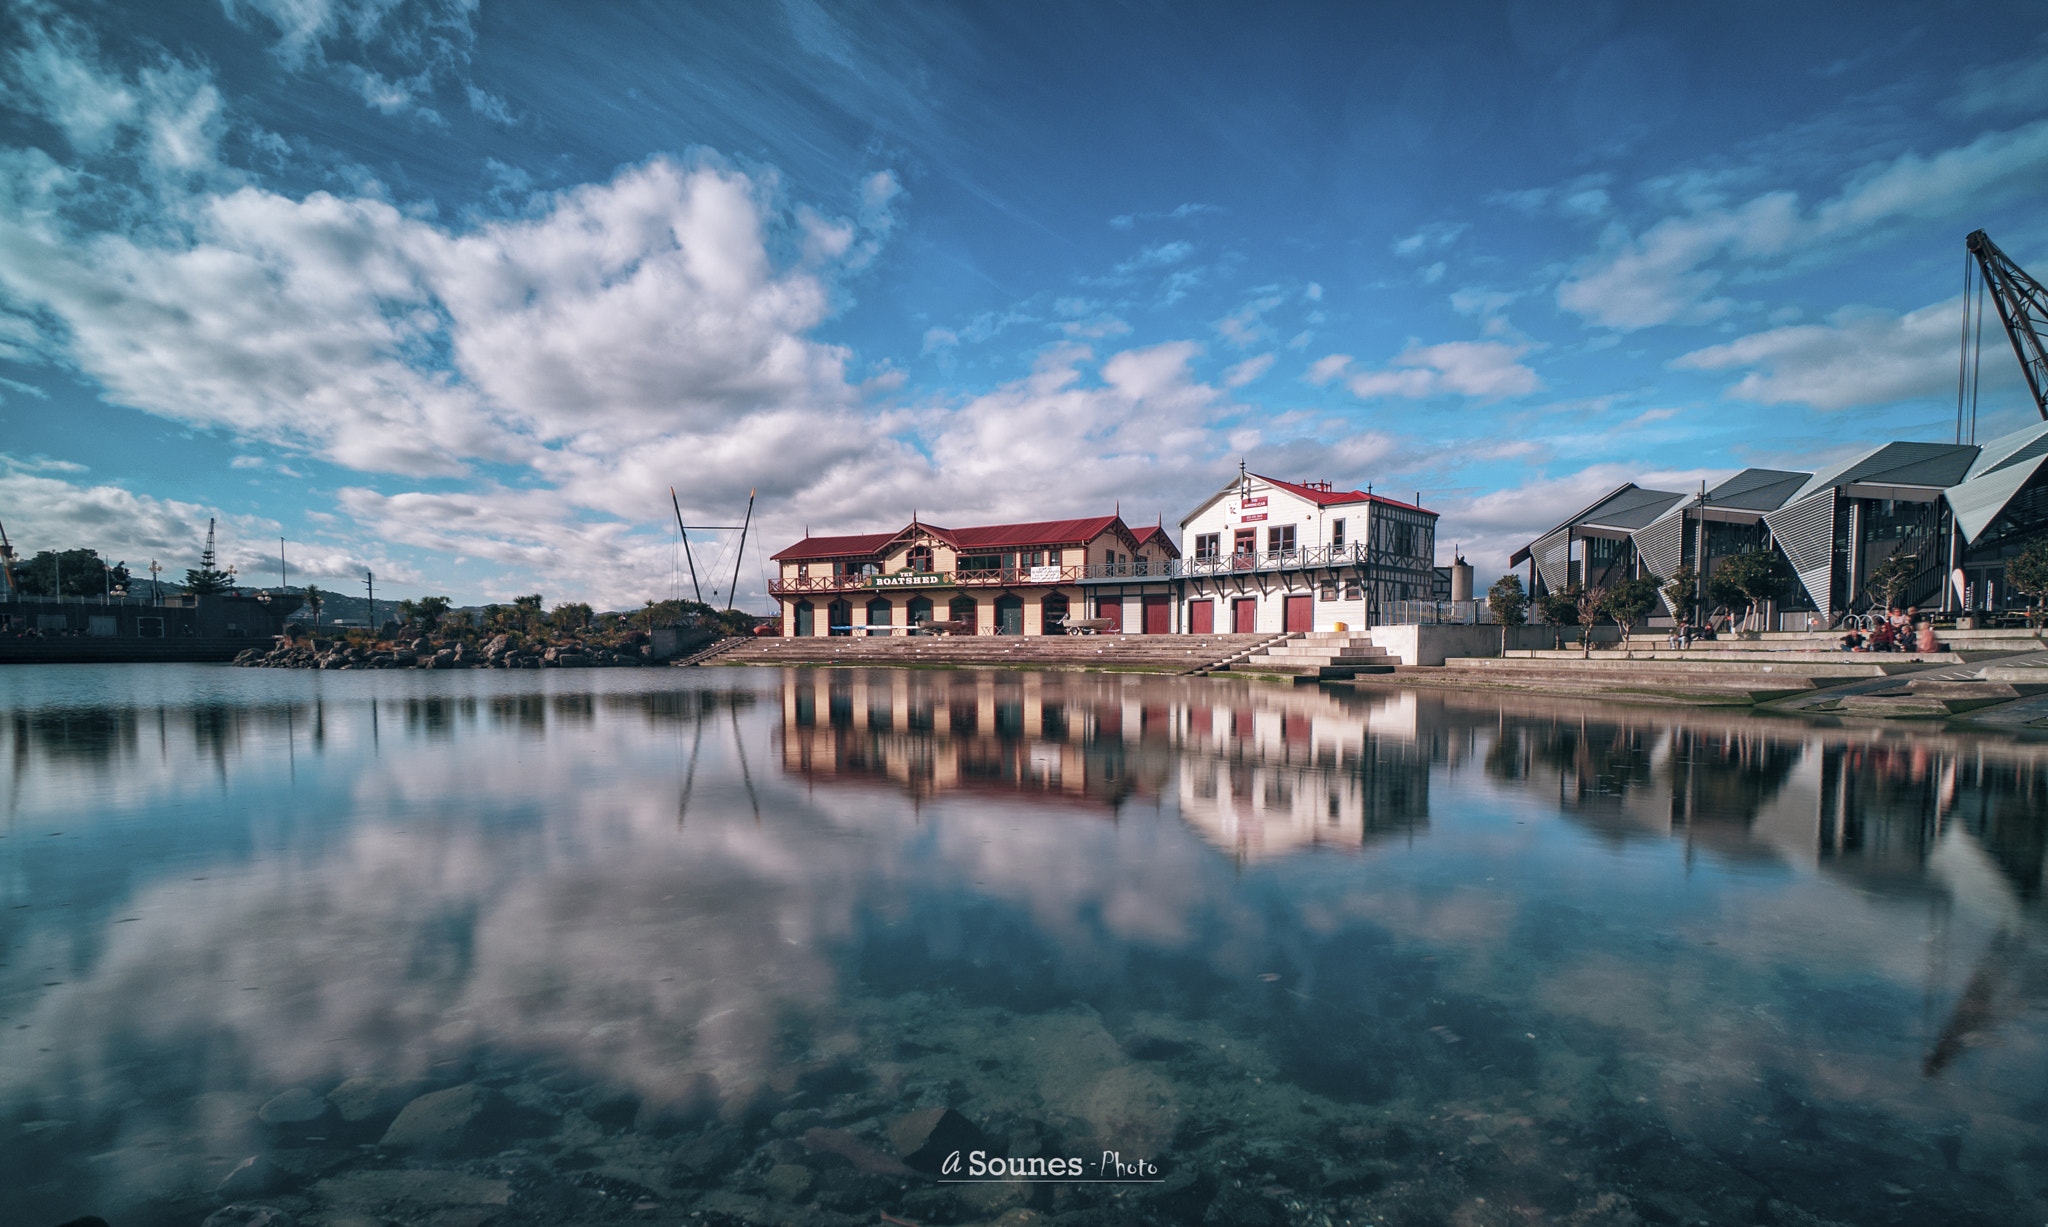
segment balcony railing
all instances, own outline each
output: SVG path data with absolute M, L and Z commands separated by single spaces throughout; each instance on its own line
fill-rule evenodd
M 1139 559 L 1120 562 L 955 571 L 911 572 L 866 575 L 854 574 L 791 577 L 770 581 L 771 594 L 831 593 L 948 587 L 1001 587 L 1070 584 L 1127 580 L 1177 579 L 1350 566 L 1380 560 L 1363 544 L 1338 547 L 1323 547 L 1158 561 Z M 1417 570 L 1427 570 L 1431 564 L 1419 558 L 1401 560 Z

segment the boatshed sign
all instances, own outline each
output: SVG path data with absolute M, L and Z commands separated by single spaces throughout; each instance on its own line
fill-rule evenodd
M 904 572 L 895 574 L 868 576 L 866 586 L 874 588 L 934 586 L 943 585 L 948 582 L 948 573 L 934 572 Z

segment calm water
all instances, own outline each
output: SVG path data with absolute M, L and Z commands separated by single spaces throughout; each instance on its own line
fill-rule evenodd
M 1341 695 L 1220 680 L 958 672 L 751 670 L 334 674 L 191 667 L 20 667 L 0 672 L 0 1195 L 5 1223 L 198 1224 L 231 1200 L 332 1227 L 603 1222 L 1213 1224 L 2048 1223 L 2048 934 L 2042 898 L 2048 745 L 1905 729 L 1827 729 L 1743 716 L 1400 690 Z M 906 1113 L 951 1106 L 939 1143 L 994 1155 L 1085 1158 L 1090 1182 L 950 1184 L 901 1173 Z M 1102 1151 L 1158 1169 L 1102 1178 Z

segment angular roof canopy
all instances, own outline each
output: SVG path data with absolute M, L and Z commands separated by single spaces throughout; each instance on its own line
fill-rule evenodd
M 1969 470 L 1968 478 L 1975 479 L 1996 470 L 2037 457 L 2048 454 L 2048 421 L 2043 421 L 1985 443 L 1980 454 Z
M 1709 490 L 1705 498 L 1709 505 L 1758 512 L 1775 510 L 1791 498 L 1812 475 L 1808 473 L 1748 467 Z
M 1820 471 L 1803 484 L 1787 502 L 1797 501 L 1827 488 L 1854 485 L 1875 485 L 1942 489 L 1962 481 L 1981 450 L 1976 445 L 1905 442 L 1892 442 L 1875 447 L 1831 468 Z
M 1957 526 L 1967 543 L 1974 545 L 2004 510 L 2014 496 L 2048 465 L 2048 452 L 2006 463 L 1947 490 L 1944 496 L 1954 511 Z
M 1687 496 L 1673 492 L 1646 489 L 1631 483 L 1624 483 L 1582 510 L 1543 533 L 1510 557 L 1509 566 L 1517 566 L 1528 559 L 1536 544 L 1569 528 L 1588 528 L 1614 532 L 1627 533 L 1649 524 Z

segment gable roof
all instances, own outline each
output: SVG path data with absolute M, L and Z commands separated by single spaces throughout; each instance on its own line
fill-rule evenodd
M 1158 544 L 1173 557 L 1180 557 L 1180 550 L 1160 525 L 1145 526 L 1132 530 L 1137 544 L 1143 546 L 1156 540 Z
M 1375 494 L 1356 490 L 1348 491 L 1323 490 L 1254 473 L 1250 475 L 1275 487 L 1323 507 L 1361 503 L 1372 503 L 1419 512 L 1433 517 L 1439 514 L 1422 508 L 1417 504 L 1403 502 Z
M 940 529 L 929 525 L 919 525 L 957 548 L 992 548 L 1085 543 L 1122 524 L 1118 515 L 1076 519 L 982 526 L 951 530 Z
M 802 560 L 826 558 L 871 556 L 876 553 L 900 534 L 894 532 L 887 533 L 822 537 L 807 537 L 771 556 L 771 560 Z
M 1134 548 L 1145 538 L 1125 525 L 1118 514 L 1065 520 L 990 525 L 951 529 L 916 520 L 895 532 L 827 537 L 808 537 L 770 556 L 775 561 L 799 561 L 826 558 L 872 557 L 885 551 L 892 542 L 921 531 L 962 551 L 1014 549 L 1036 546 L 1084 545 L 1106 533 L 1114 533 Z M 1148 527 L 1146 533 L 1159 531 Z M 1164 541 L 1172 549 L 1171 540 Z

